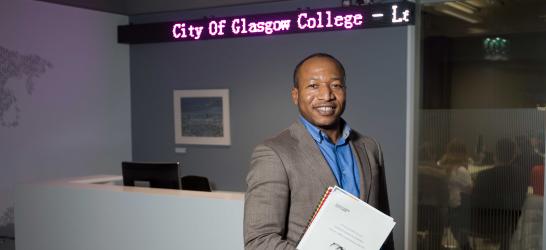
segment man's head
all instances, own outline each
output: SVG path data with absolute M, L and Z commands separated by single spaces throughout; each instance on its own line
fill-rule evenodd
M 497 142 L 496 147 L 496 158 L 499 164 L 507 165 L 511 163 L 514 159 L 516 155 L 516 144 L 510 139 L 506 138 L 502 138 Z
M 300 114 L 308 121 L 319 128 L 326 129 L 335 129 L 339 124 L 339 119 L 343 112 L 345 107 L 345 97 L 346 93 L 345 80 L 345 71 L 343 66 L 337 59 L 332 56 L 327 54 L 318 53 L 309 56 L 301 61 L 296 67 L 294 71 L 294 86 L 291 92 L 293 103 L 298 106 Z

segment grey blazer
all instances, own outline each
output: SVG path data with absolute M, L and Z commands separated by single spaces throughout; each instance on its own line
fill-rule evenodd
M 250 168 L 247 178 L 248 189 L 245 196 L 244 217 L 244 235 L 245 249 L 294 249 L 301 238 L 312 214 L 327 187 L 337 185 L 336 180 L 328 164 L 322 155 L 318 147 L 302 123 L 297 121 L 284 131 L 255 148 L 251 160 Z M 354 131 L 350 136 L 351 148 L 356 154 L 360 170 L 360 181 L 361 199 L 389 215 L 389 210 L 382 154 L 379 144 L 370 137 L 363 136 Z M 393 249 L 392 234 L 381 249 Z

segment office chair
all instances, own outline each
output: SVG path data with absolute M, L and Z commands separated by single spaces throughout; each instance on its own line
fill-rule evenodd
M 182 190 L 186 190 L 201 191 L 210 192 L 212 191 L 207 177 L 189 175 L 181 178 L 181 186 Z

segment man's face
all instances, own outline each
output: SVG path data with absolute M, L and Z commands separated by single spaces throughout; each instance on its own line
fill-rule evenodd
M 298 106 L 300 113 L 307 121 L 320 128 L 327 129 L 331 129 L 338 125 L 338 121 L 344 110 L 345 106 L 345 95 L 346 93 L 343 76 L 341 71 L 332 59 L 323 57 L 314 57 L 304 62 L 301 66 L 297 75 L 298 83 L 298 87 L 292 89 L 291 94 L 294 104 Z

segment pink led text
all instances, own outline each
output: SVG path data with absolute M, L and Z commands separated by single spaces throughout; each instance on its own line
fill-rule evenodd
M 327 11 L 323 12 L 319 11 L 314 14 L 303 13 L 299 13 L 297 21 L 299 30 L 310 29 L 316 29 L 338 27 L 343 27 L 346 29 L 351 29 L 356 26 L 359 26 L 363 24 L 363 18 L 362 14 L 332 15 L 331 11 Z
M 172 32 L 173 37 L 177 39 L 184 38 L 188 38 L 188 37 L 192 38 L 196 40 L 200 40 L 204 27 L 189 25 L 187 28 L 185 23 L 177 23 L 173 25 Z
M 270 35 L 278 33 L 293 33 L 338 30 L 345 29 L 347 30 L 364 28 L 364 25 L 369 25 L 375 21 L 380 20 L 389 13 L 374 12 L 370 15 L 370 19 L 361 12 L 355 11 L 315 10 L 309 10 L 307 11 L 295 12 L 289 15 L 281 15 L 274 17 L 265 17 L 261 18 L 256 16 L 219 18 L 194 21 L 180 22 L 176 23 L 171 26 L 172 38 L 179 40 L 198 40 L 261 35 Z M 400 8 L 396 5 L 391 5 L 392 15 L 391 23 L 406 23 L 410 22 L 410 10 L 405 8 Z
M 218 21 L 210 21 L 208 27 L 208 31 L 211 36 L 214 36 L 218 35 L 220 36 L 224 35 L 224 29 L 226 26 L 226 20 L 222 20 Z
M 246 18 L 237 18 L 232 21 L 231 28 L 233 34 L 237 34 L 256 33 L 264 33 L 269 35 L 275 32 L 284 31 L 288 31 L 290 28 L 290 24 L 291 20 L 277 20 L 271 21 L 247 22 Z
M 398 7 L 397 5 L 393 5 L 392 8 L 392 23 L 398 23 L 407 22 L 411 21 L 409 19 L 410 11 L 408 10 L 407 9 L 402 12 L 402 17 L 398 17 L 398 10 L 397 12 Z

